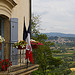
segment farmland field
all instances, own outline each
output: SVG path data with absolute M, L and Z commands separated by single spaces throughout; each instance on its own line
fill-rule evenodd
M 74 71 L 70 74 L 68 75 L 75 75 L 75 71 Z

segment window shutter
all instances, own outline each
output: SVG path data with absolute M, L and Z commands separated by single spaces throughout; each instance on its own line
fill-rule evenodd
M 14 65 L 18 64 L 18 50 L 17 49 L 12 47 L 13 43 L 18 42 L 18 18 L 11 18 L 10 23 L 11 21 L 11 37 L 10 35 L 11 39 L 11 50 L 10 53 L 11 51 L 10 55 L 11 53 L 10 57 L 12 62 L 12 65 Z

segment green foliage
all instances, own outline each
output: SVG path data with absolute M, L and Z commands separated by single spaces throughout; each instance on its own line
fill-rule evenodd
M 60 53 L 60 50 L 52 50 L 52 53 Z
M 39 48 L 35 50 L 32 51 L 34 52 L 35 51 L 37 54 L 38 55 L 34 57 L 36 57 L 36 61 L 37 61 L 39 65 L 39 69 L 42 74 L 43 72 L 43 75 L 47 75 L 48 74 L 47 70 L 49 70 L 50 71 L 55 69 L 55 67 L 57 67 L 62 63 L 61 59 L 57 58 L 55 58 L 52 56 L 52 52 L 50 48 L 53 44 L 54 46 L 54 43 L 48 42 L 43 41 L 43 44 L 45 45 L 39 46 Z M 33 75 L 34 75 L 34 74 L 33 73 Z
M 39 26 L 40 20 L 40 16 L 38 15 L 34 15 L 33 13 L 31 20 L 31 34 L 36 34 L 41 33 L 39 31 L 40 27 Z
M 32 39 L 42 42 L 48 39 L 46 34 L 36 34 L 36 35 L 31 37 Z
M 57 73 L 57 75 L 67 75 L 71 73 L 71 70 L 67 67 L 68 65 L 68 63 L 64 61 L 63 62 L 59 67 L 55 69 L 55 73 Z
M 49 47 L 45 45 L 41 46 L 40 46 L 37 53 L 38 55 L 37 60 L 38 58 L 38 62 L 40 66 L 39 68 L 43 74 L 46 74 L 46 71 L 49 64 L 49 60 L 52 58 L 52 54 Z M 45 44 L 45 43 L 44 42 L 44 44 Z
M 49 41 L 48 42 L 46 41 L 48 38 L 46 34 L 39 34 L 39 25 L 40 21 L 39 20 L 39 16 L 34 16 L 33 14 L 32 21 L 32 28 L 31 33 L 32 31 L 32 37 L 31 38 L 35 40 L 43 43 L 44 45 L 39 46 L 39 48 L 37 49 L 33 49 L 33 57 L 35 65 L 37 62 L 39 65 L 39 69 L 38 70 L 33 72 L 32 75 L 61 75 L 65 73 L 66 71 L 64 73 L 65 68 L 61 67 L 62 68 L 59 68 L 61 64 L 64 62 L 59 58 L 54 58 L 52 52 L 50 48 L 51 47 L 55 44 Z M 64 72 L 61 72 L 62 71 Z
M 32 75 L 43 75 L 43 73 L 39 70 L 37 70 L 33 72 Z
M 43 40 L 47 40 L 48 39 L 46 34 L 41 34 L 37 36 L 37 38 L 39 41 Z
M 72 63 L 68 66 L 71 68 L 75 67 L 75 63 Z
M 74 71 L 69 75 L 75 75 L 75 71 Z

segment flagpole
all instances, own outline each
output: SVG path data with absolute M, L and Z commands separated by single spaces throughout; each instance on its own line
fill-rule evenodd
M 31 18 L 32 10 L 31 12 L 32 5 L 31 4 L 31 0 L 30 1 L 30 36 L 32 36 L 31 33 Z
M 28 58 L 27 60 L 27 69 L 28 67 Z
M 31 26 L 31 0 L 30 0 L 30 20 L 29 22 Z M 30 36 L 31 36 L 31 27 L 30 27 Z M 28 68 L 28 59 L 27 59 L 27 68 Z M 28 58 L 29 58 L 29 57 Z
M 26 49 L 26 53 L 27 65 L 27 69 L 28 67 L 29 62 L 28 64 L 29 61 L 32 62 L 33 65 L 33 59 L 32 54 L 32 50 L 30 42 L 31 29 L 31 0 L 30 1 L 30 16 L 29 14 L 30 17 L 28 30 L 26 32 L 27 36 L 26 41 L 27 39 L 28 46 L 29 46 L 31 47 Z

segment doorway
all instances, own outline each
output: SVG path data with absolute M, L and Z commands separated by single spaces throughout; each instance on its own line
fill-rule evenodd
M 0 18 L 0 36 L 3 37 L 4 37 L 4 20 L 1 16 Z M 1 45 L 0 54 L 0 59 L 3 60 L 4 58 L 4 45 L 2 41 Z

